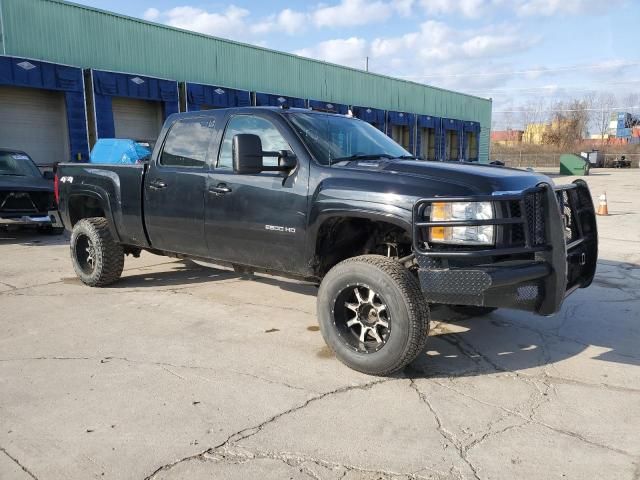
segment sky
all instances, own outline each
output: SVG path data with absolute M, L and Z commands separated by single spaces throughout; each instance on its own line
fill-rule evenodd
M 640 0 L 326 0 L 322 2 L 282 0 L 236 0 L 231 3 L 211 0 L 74 0 L 79 3 L 185 29 L 363 69 L 368 58 L 370 71 L 493 99 L 493 129 L 520 128 L 526 119 L 552 114 L 557 102 L 588 96 L 599 100 L 594 108 L 608 107 L 640 114 L 640 42 L 636 34 L 640 17 Z

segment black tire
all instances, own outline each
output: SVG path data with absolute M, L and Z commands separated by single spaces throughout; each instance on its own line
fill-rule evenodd
M 495 307 L 478 306 L 468 305 L 449 305 L 449 308 L 453 311 L 469 317 L 478 317 L 486 315 L 498 309 Z
M 124 254 L 122 246 L 115 242 L 109 229 L 107 219 L 100 217 L 82 219 L 75 224 L 71 236 L 70 245 L 73 267 L 80 280 L 87 285 L 94 287 L 102 287 L 113 283 L 120 278 L 124 265 Z
M 386 376 L 403 368 L 415 359 L 423 349 L 428 337 L 429 323 L 429 309 L 421 291 L 417 280 L 407 269 L 394 260 L 379 255 L 366 255 L 348 259 L 333 267 L 323 279 L 318 293 L 317 308 L 320 329 L 326 343 L 340 361 L 355 370 L 372 375 Z M 369 298 L 369 303 L 361 302 L 363 294 Z M 354 298 L 359 302 L 357 306 L 349 300 Z M 369 297 L 371 291 L 375 294 Z

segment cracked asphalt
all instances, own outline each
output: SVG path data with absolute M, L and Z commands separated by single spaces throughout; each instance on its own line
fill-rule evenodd
M 0 234 L 0 479 L 259 479 L 596 479 L 640 479 L 640 170 L 599 170 L 587 178 L 595 198 L 606 190 L 611 216 L 599 218 L 600 260 L 594 285 L 571 295 L 558 315 L 548 318 L 502 309 L 482 318 L 463 318 L 442 307 L 432 310 L 431 340 L 416 362 L 393 378 L 368 377 L 345 368 L 328 352 L 316 327 L 314 286 L 266 276 L 248 280 L 232 272 L 145 254 L 139 259 L 127 258 L 123 280 L 110 288 L 92 289 L 81 285 L 72 273 L 66 238 L 40 236 L 26 232 Z

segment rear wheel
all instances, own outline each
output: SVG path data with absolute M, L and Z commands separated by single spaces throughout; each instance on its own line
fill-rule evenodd
M 114 241 L 105 218 L 96 217 L 81 220 L 77 222 L 73 229 L 70 242 L 72 263 L 75 271 L 82 282 L 90 286 L 97 287 L 105 286 L 115 282 L 120 278 L 124 264 L 124 253 L 122 247 Z
M 397 262 L 383 256 L 366 255 L 345 260 L 331 269 L 320 284 L 317 307 L 320 328 L 326 343 L 335 353 L 338 359 L 351 368 L 371 375 L 388 375 L 406 366 L 422 351 L 428 337 L 429 311 L 416 279 L 409 271 Z

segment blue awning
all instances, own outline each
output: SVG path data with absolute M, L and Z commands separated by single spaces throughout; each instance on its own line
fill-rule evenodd
M 348 105 L 335 103 L 316 100 L 308 100 L 309 108 L 316 110 L 346 115 L 348 113 L 349 109 Z
M 111 97 L 123 97 L 161 102 L 163 106 L 163 115 L 164 119 L 174 113 L 179 112 L 178 85 L 176 81 L 132 74 L 92 70 L 92 74 L 97 136 L 99 138 L 110 138 L 115 137 L 115 129 Z
M 354 106 L 352 109 L 355 117 L 367 122 L 373 125 L 377 128 L 383 131 L 385 130 L 385 120 L 386 114 L 385 110 L 359 106 Z
M 251 103 L 250 91 L 240 90 L 217 86 L 207 85 L 192 83 L 186 83 L 186 87 L 187 105 L 188 111 L 195 111 L 199 110 L 204 106 L 211 108 L 224 108 L 249 106 Z
M 306 108 L 306 100 L 299 98 L 273 94 L 264 93 L 256 92 L 256 106 L 281 106 L 293 108 Z
M 16 57 L 0 56 L 0 85 L 34 88 L 64 92 L 69 137 L 70 155 L 69 161 L 89 161 L 89 150 L 84 92 L 83 72 L 80 68 Z

